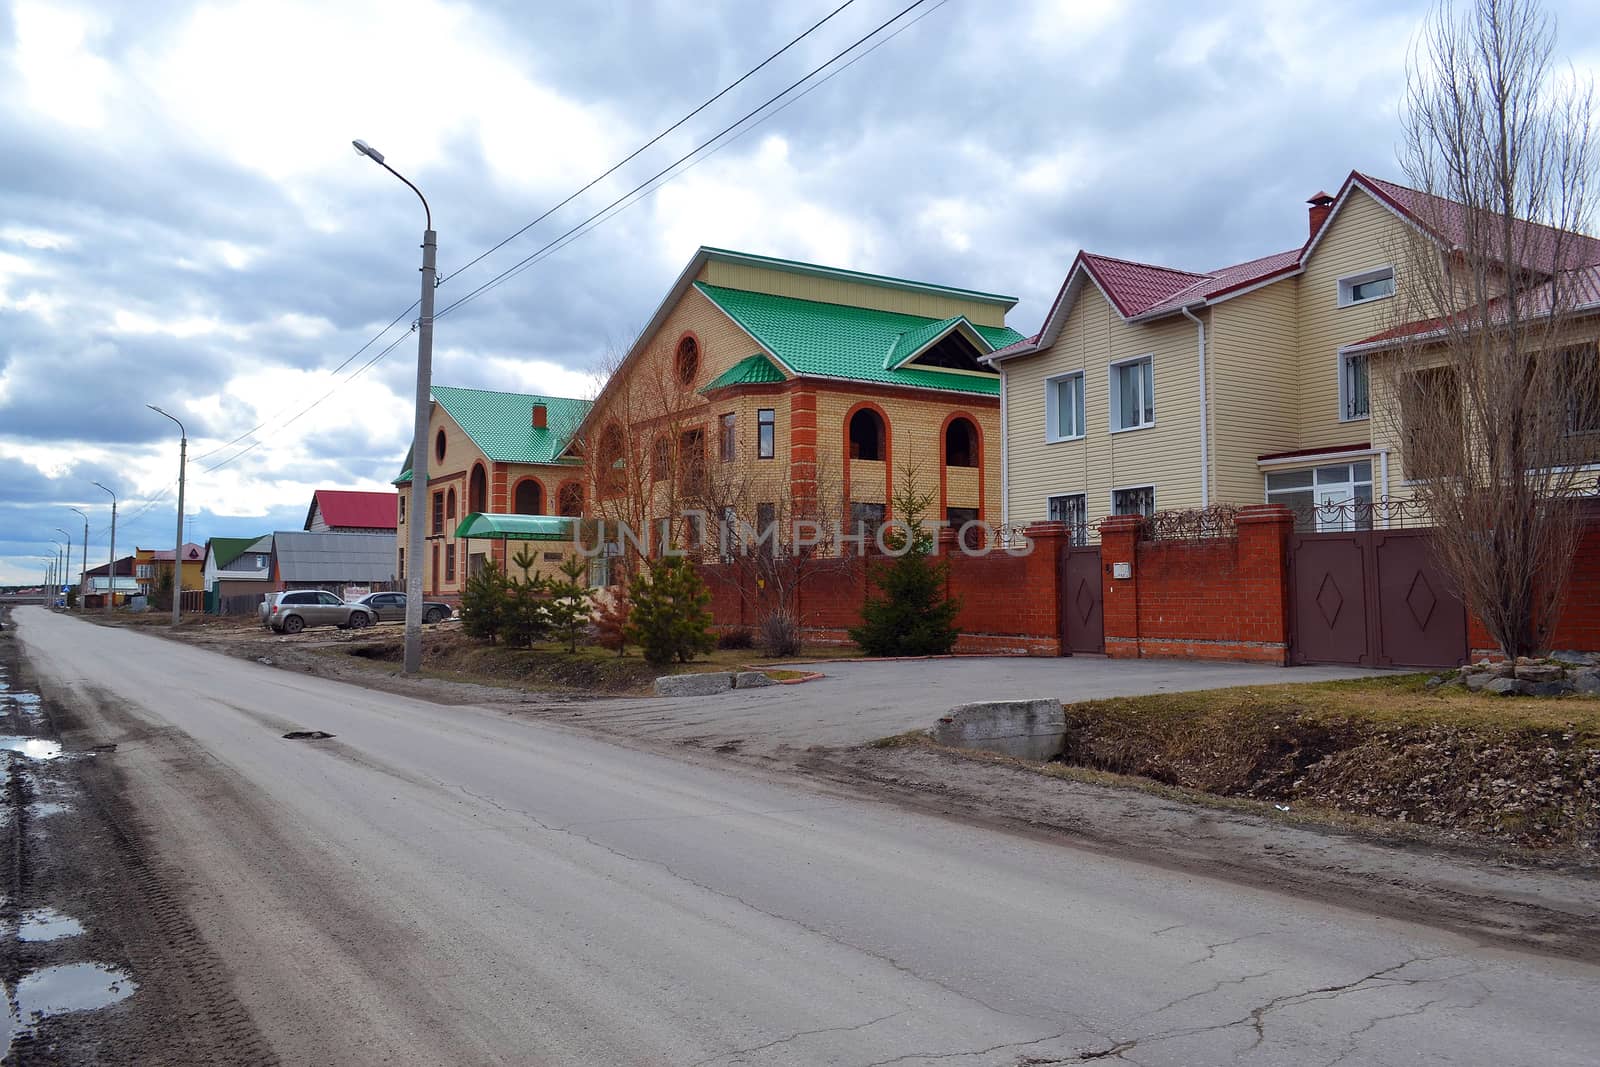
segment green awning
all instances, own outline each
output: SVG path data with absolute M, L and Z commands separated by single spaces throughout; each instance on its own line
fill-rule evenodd
M 568 517 L 540 515 L 521 515 L 468 513 L 455 531 L 456 538 L 476 538 L 501 540 L 572 541 L 575 533 L 574 520 Z

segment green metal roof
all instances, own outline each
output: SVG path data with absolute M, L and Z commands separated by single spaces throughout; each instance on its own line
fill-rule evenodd
M 785 380 L 783 373 L 763 354 L 757 353 L 737 363 L 700 390 L 701 395 L 718 389 L 740 385 L 777 383 Z
M 477 538 L 502 540 L 570 541 L 574 538 L 574 519 L 566 517 L 539 515 L 519 515 L 490 514 L 474 512 L 466 515 L 454 533 L 456 538 Z
M 247 549 L 266 535 L 259 535 L 255 537 L 232 538 L 228 537 L 213 537 L 210 541 L 211 552 L 218 568 L 225 568 L 244 554 Z
M 695 287 L 733 319 L 790 370 L 801 376 L 817 376 L 991 396 L 999 395 L 999 376 L 914 366 L 893 368 L 889 357 L 898 351 L 901 359 L 916 348 L 905 339 L 923 337 L 923 345 L 951 328 L 953 321 L 720 287 L 697 281 Z M 1022 339 L 1022 335 L 1008 327 L 970 326 L 994 350 Z
M 544 464 L 572 462 L 558 459 L 590 408 L 589 402 L 581 400 L 440 386 L 433 386 L 432 397 L 467 434 L 488 459 L 494 462 Z M 532 408 L 538 402 L 547 408 L 547 427 L 538 430 L 532 426 Z M 408 469 L 397 482 L 410 479 Z

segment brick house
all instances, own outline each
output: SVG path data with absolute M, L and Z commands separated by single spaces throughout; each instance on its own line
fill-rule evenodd
M 1004 376 L 1006 420 L 1002 478 L 1007 522 L 1057 520 L 1081 527 L 1104 516 L 1229 504 L 1282 503 L 1294 509 L 1303 528 L 1327 528 L 1318 506 L 1407 495 L 1392 416 L 1374 363 L 1404 330 L 1394 330 L 1396 297 L 1406 283 L 1405 252 L 1420 233 L 1443 255 L 1460 246 L 1459 206 L 1353 171 L 1334 197 L 1320 192 L 1310 199 L 1308 234 L 1297 248 L 1201 273 L 1080 252 L 1038 334 L 988 357 Z M 1600 263 L 1600 240 L 1573 236 L 1572 245 L 1585 267 Z M 1523 226 L 1529 247 L 1537 248 L 1540 227 Z M 1596 329 L 1585 344 L 1591 359 Z
M 759 526 L 793 508 L 873 527 L 891 515 L 896 482 L 909 462 L 941 518 L 956 522 L 997 517 L 999 506 L 1000 375 L 980 359 L 1022 338 L 1004 322 L 1016 298 L 702 246 L 694 254 L 607 382 L 578 435 L 590 462 L 591 515 L 649 522 L 653 531 L 672 528 L 684 484 L 740 486 L 716 508 Z M 634 493 L 636 516 L 613 515 L 625 494 Z
M 459 539 L 456 533 L 467 515 L 541 515 L 575 517 L 582 515 L 584 500 L 581 460 L 568 454 L 574 432 L 589 409 L 588 401 L 442 386 L 432 387 L 428 461 L 429 514 L 425 515 L 427 548 L 422 562 L 426 596 L 457 600 L 468 573 L 492 557 L 503 567 L 518 550 L 500 539 Z M 397 546 L 396 575 L 406 574 L 412 456 L 408 454 L 395 484 L 401 490 L 395 503 Z M 535 548 L 539 556 L 538 573 L 552 573 L 571 546 L 569 541 Z

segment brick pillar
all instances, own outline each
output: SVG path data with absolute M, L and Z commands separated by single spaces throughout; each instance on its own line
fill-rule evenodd
M 1238 610 L 1241 639 L 1276 651 L 1275 659 L 1280 665 L 1288 662 L 1290 630 L 1289 537 L 1295 522 L 1294 513 L 1285 505 L 1248 505 L 1240 509 L 1237 519 L 1239 572 L 1240 584 Z
M 488 506 L 490 512 L 496 514 L 505 514 L 510 512 L 510 502 L 508 498 L 508 487 L 509 473 L 506 465 L 495 463 L 490 480 Z
M 1137 558 L 1138 535 L 1142 522 L 1141 516 L 1110 516 L 1100 523 L 1103 595 L 1103 615 L 1106 656 L 1113 658 L 1137 658 L 1141 655 L 1138 604 L 1139 568 Z M 1131 577 L 1119 579 L 1112 577 L 1119 562 L 1131 565 Z
M 814 390 L 799 387 L 792 393 L 790 401 L 790 459 L 791 503 L 795 517 L 807 517 L 815 515 L 818 489 L 817 482 L 817 399 Z
M 1064 594 L 1060 578 L 1060 559 L 1063 548 L 1070 543 L 1071 529 L 1067 524 L 1056 522 L 1033 523 L 1024 529 L 1024 534 L 1032 549 L 1024 559 L 1027 586 L 1034 594 L 1028 603 L 1017 605 L 1017 610 L 1023 614 L 1026 632 L 1039 640 L 1032 647 L 1041 655 L 1064 655 L 1061 599 Z

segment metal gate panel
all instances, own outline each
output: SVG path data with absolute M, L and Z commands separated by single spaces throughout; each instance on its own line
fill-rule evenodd
M 1343 534 L 1298 534 L 1291 536 L 1291 661 L 1297 663 L 1331 663 L 1371 666 L 1373 661 L 1369 651 L 1368 601 L 1369 571 L 1365 533 Z
M 1466 613 L 1460 599 L 1453 593 L 1433 554 L 1427 530 L 1378 531 L 1370 533 L 1377 590 L 1376 664 L 1380 666 L 1457 667 L 1467 659 Z
M 1466 612 L 1434 558 L 1428 529 L 1381 530 L 1335 533 L 1298 533 L 1291 536 L 1290 592 L 1291 602 L 1290 662 L 1298 664 L 1323 663 L 1369 666 L 1438 667 L 1459 665 L 1467 659 Z
M 1061 628 L 1063 653 L 1104 653 L 1103 596 L 1101 555 L 1099 546 L 1063 547 L 1058 561 L 1059 575 Z

